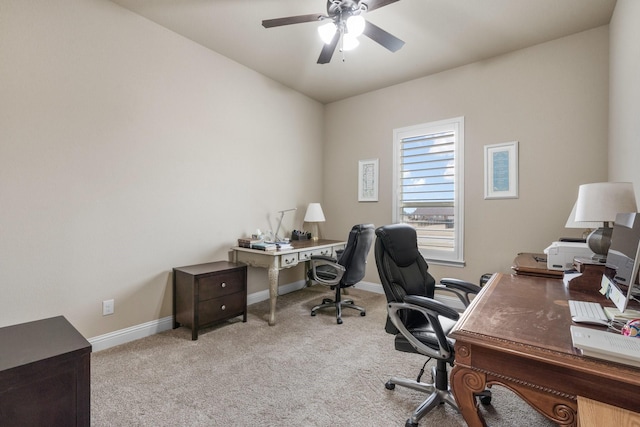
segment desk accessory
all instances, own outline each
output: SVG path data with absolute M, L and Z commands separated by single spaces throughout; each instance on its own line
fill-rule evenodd
M 325 222 L 325 217 L 321 207 L 320 203 L 310 203 L 307 208 L 307 210 L 304 218 L 304 222 L 311 223 L 313 228 L 312 235 L 312 240 L 317 241 L 319 237 L 318 236 L 318 222 Z
M 616 215 L 619 213 L 636 212 L 637 208 L 633 184 L 629 182 L 602 182 L 596 183 L 584 184 L 580 186 L 576 204 L 575 221 L 579 223 L 586 221 L 603 223 L 603 226 L 592 232 L 587 238 L 588 247 L 594 252 L 594 259 L 604 262 L 607 258 L 607 254 L 610 246 L 613 229 L 610 227 L 610 223 L 616 221 Z
M 574 347 L 582 350 L 583 355 L 634 366 L 640 367 L 640 341 L 620 334 L 604 330 L 575 326 L 573 324 L 570 328 L 572 340 Z
M 572 275 L 571 273 L 565 274 L 565 278 L 569 280 L 565 284 L 572 290 L 592 292 L 596 292 L 600 289 L 603 275 L 605 268 L 605 264 L 586 257 L 576 257 L 573 263 L 575 270 L 579 274 Z
M 266 241 L 264 242 L 267 243 L 274 243 L 287 242 L 287 240 L 285 239 L 280 239 L 278 236 L 279 231 L 281 227 L 282 221 L 285 213 L 288 212 L 297 210 L 297 208 L 290 208 L 292 209 L 288 209 L 279 211 L 277 212 L 280 213 L 280 216 L 277 228 L 272 240 Z
M 312 237 L 311 233 L 309 232 L 304 231 L 300 230 L 293 230 L 291 236 L 291 240 L 310 240 Z
M 640 338 L 640 319 L 632 319 L 627 322 L 622 329 L 621 334 L 627 336 L 632 337 L 636 337 Z
M 242 238 L 238 238 L 238 246 L 241 247 L 250 248 L 255 244 L 263 242 L 263 238 L 244 237 Z

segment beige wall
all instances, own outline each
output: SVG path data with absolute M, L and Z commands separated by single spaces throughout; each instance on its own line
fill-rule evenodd
M 485 271 L 507 270 L 517 251 L 540 251 L 557 237 L 573 233 L 563 227 L 580 183 L 606 179 L 607 134 L 610 138 L 610 178 L 639 181 L 633 160 L 638 158 L 638 32 L 634 24 L 640 17 L 636 0 L 619 0 L 611 27 L 611 49 L 609 53 L 608 26 L 350 99 L 324 106 L 104 0 L 0 0 L 0 292 L 0 326 L 63 314 L 88 338 L 171 315 L 170 271 L 171 267 L 224 258 L 237 237 L 254 229 L 275 227 L 276 211 L 295 206 L 300 209 L 283 224 L 288 230 L 301 227 L 306 203 L 321 201 L 328 221 L 320 227 L 324 237 L 343 238 L 353 223 L 370 222 L 380 226 L 391 221 L 391 181 L 392 129 L 462 115 L 466 125 L 466 269 L 431 266 L 436 276 L 451 275 L 475 281 Z M 520 141 L 520 199 L 485 201 L 482 195 L 483 145 L 516 140 Z M 380 158 L 380 202 L 357 203 L 357 160 Z M 249 269 L 249 293 L 267 289 L 264 271 Z M 116 299 L 116 314 L 101 317 L 101 301 Z M 379 282 L 372 257 L 365 281 Z M 291 271 L 281 279 L 282 285 L 299 278 Z M 608 54 L 611 58 L 611 98 L 608 92 Z M 262 174 L 263 165 L 287 165 Z
M 328 234 L 344 233 L 355 222 L 372 222 L 377 226 L 392 222 L 392 130 L 396 128 L 459 116 L 465 117 L 465 268 L 430 265 L 436 277 L 453 276 L 477 282 L 482 273 L 508 270 L 517 252 L 540 252 L 560 236 L 576 235 L 576 231 L 563 229 L 577 194 L 578 184 L 606 179 L 608 88 L 608 28 L 606 26 L 488 60 L 327 105 L 326 118 L 324 205 L 328 219 L 326 226 Z M 508 200 L 483 200 L 483 145 L 519 140 L 519 198 Z M 357 203 L 357 171 L 358 159 L 380 158 L 379 203 Z M 366 280 L 379 283 L 374 260 L 371 254 Z
M 275 228 L 276 211 L 297 206 L 299 211 L 284 218 L 287 231 L 301 226 L 305 204 L 321 198 L 322 181 L 295 177 L 321 176 L 323 106 L 106 0 L 0 0 L 0 326 L 63 314 L 88 338 L 171 315 L 170 268 L 228 257 L 227 252 L 237 238 L 256 229 Z M 266 273 L 250 269 L 250 292 L 266 288 Z M 102 317 L 102 300 L 115 298 L 115 315 Z M 303 164 L 299 159 L 315 159 Z
M 610 74 L 611 78 L 610 87 L 609 136 L 609 180 L 614 181 L 630 181 L 634 183 L 636 198 L 640 203 L 640 47 L 640 25 L 640 2 L 636 0 L 618 0 L 610 25 L 610 37 L 611 41 L 610 56 Z

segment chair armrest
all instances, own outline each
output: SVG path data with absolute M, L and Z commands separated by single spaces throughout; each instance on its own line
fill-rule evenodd
M 310 257 L 310 271 L 312 280 L 327 286 L 335 286 L 339 284 L 346 270 L 342 265 L 338 264 L 334 258 L 325 256 L 318 255 Z
M 456 310 L 434 299 L 416 295 L 406 295 L 404 298 L 404 302 L 424 309 L 431 312 L 430 314 L 434 316 L 443 316 L 453 320 L 458 320 L 460 315 Z
M 465 307 L 469 305 L 471 301 L 470 295 L 475 295 L 479 293 L 481 289 L 481 287 L 466 281 L 450 278 L 445 278 L 440 280 L 440 283 L 436 287 L 436 291 L 443 291 L 452 293 L 456 295 Z
M 391 321 L 397 329 L 418 352 L 427 356 L 442 359 L 447 359 L 451 357 L 450 345 L 447 340 L 447 337 L 440 323 L 439 317 L 445 317 L 455 321 L 459 319 L 459 313 L 455 310 L 447 306 L 436 300 L 421 296 L 413 295 L 406 295 L 402 303 L 394 302 L 388 302 L 388 314 Z M 438 342 L 439 349 L 437 350 L 424 344 L 413 335 L 406 327 L 402 321 L 398 312 L 403 310 L 411 310 L 420 312 L 427 318 Z

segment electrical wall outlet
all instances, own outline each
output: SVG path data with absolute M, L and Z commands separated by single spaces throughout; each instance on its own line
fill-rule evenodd
M 107 300 L 103 301 L 102 305 L 103 309 L 103 316 L 110 315 L 114 313 L 115 304 L 114 299 L 109 299 L 111 300 Z

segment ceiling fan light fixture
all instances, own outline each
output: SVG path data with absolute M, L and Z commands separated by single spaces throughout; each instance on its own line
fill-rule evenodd
M 331 43 L 337 30 L 335 23 L 329 22 L 318 27 L 318 32 L 320 37 L 325 44 Z
M 355 36 L 350 33 L 345 33 L 343 36 L 342 45 L 342 49 L 345 51 L 349 51 L 354 49 L 359 45 L 359 41 L 356 36 Z
M 360 15 L 353 15 L 348 18 L 346 22 L 348 33 L 355 37 L 359 36 L 363 33 L 365 26 L 365 19 Z

